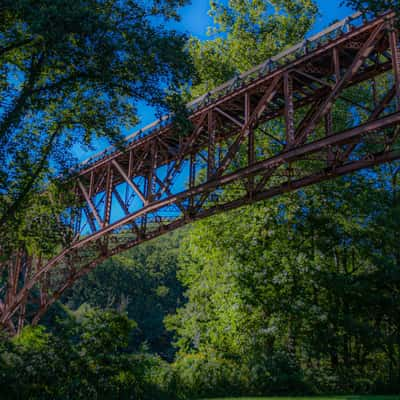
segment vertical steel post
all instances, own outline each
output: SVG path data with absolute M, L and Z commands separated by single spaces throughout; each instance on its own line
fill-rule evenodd
M 248 133 L 248 166 L 255 164 L 255 135 L 254 131 L 250 126 Z M 249 124 L 251 113 L 251 100 L 249 92 L 246 92 L 244 99 L 244 116 L 245 126 Z M 251 197 L 254 190 L 254 176 L 250 176 L 248 180 L 248 192 Z
M 333 54 L 332 54 L 334 70 L 334 74 L 336 82 L 339 82 L 341 78 L 340 58 L 339 49 L 336 47 L 334 48 L 333 49 Z
M 73 225 L 72 228 L 74 235 L 74 236 L 78 235 L 81 231 L 82 211 L 83 212 L 81 207 L 80 206 L 79 193 L 79 189 L 77 184 L 75 180 L 73 192 L 74 190 L 74 201 L 72 206 L 70 210 L 71 216 L 71 221 Z
M 372 80 L 371 84 L 372 86 L 372 94 L 374 107 L 376 107 L 378 103 L 378 96 L 377 85 L 375 77 Z
M 398 35 L 398 29 L 392 28 L 389 32 L 389 38 L 392 57 L 392 61 L 394 78 L 396 90 L 396 102 L 397 110 L 400 111 L 400 53 Z
M 332 110 L 329 110 L 327 114 L 325 116 L 325 136 L 329 136 L 333 134 L 333 119 Z M 327 151 L 327 163 L 328 167 L 332 166 L 333 163 L 335 158 L 332 146 L 328 146 Z
M 255 160 L 255 141 L 254 130 L 250 128 L 248 134 L 248 165 L 250 165 L 254 164 Z M 245 119 L 245 125 L 248 124 L 250 118 L 251 112 L 250 94 L 246 91 L 244 101 L 245 102 L 244 107 L 245 111 L 244 115 Z
M 189 164 L 190 162 L 189 169 L 189 189 L 193 189 L 195 187 L 196 173 L 196 156 L 195 152 L 190 154 L 190 159 Z M 194 198 L 193 194 L 190 198 L 189 202 L 190 206 L 190 210 L 192 210 L 194 206 Z
M 215 117 L 214 113 L 211 109 L 208 113 L 208 149 L 207 172 L 207 176 L 209 180 L 213 175 L 215 171 Z
M 294 114 L 293 93 L 293 80 L 290 76 L 288 71 L 284 75 L 284 88 L 285 110 L 285 114 L 286 136 L 286 142 L 289 149 L 293 144 L 295 140 Z
M 94 192 L 94 173 L 93 169 L 90 173 L 90 180 L 88 194 L 90 198 L 93 196 Z
M 129 179 L 132 177 L 133 171 L 133 151 L 131 151 L 133 150 L 129 151 L 129 156 L 128 169 L 128 173 L 127 175 Z
M 154 163 L 155 165 L 155 144 L 154 142 L 151 146 L 150 153 L 150 161 L 149 170 L 147 176 L 147 183 L 145 193 L 145 199 L 146 197 L 145 205 L 147 202 L 147 204 L 152 201 L 153 185 Z
M 23 327 L 24 327 L 26 316 L 26 311 L 27 299 L 25 299 L 21 305 L 20 310 L 18 321 L 17 330 L 17 334 L 21 333 Z M 33 261 L 33 257 L 31 256 L 27 256 L 25 262 L 23 273 L 23 282 L 26 282 L 28 278 L 30 275 Z
M 107 168 L 106 189 L 105 207 L 104 214 L 103 227 L 107 227 L 110 223 L 111 209 L 112 203 L 113 181 L 113 170 L 111 166 L 111 163 L 109 163 Z

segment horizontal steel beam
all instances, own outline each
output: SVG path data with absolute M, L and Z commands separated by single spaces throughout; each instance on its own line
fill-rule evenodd
M 258 162 L 248 167 L 240 169 L 234 172 L 182 192 L 162 200 L 156 201 L 145 206 L 140 210 L 92 235 L 89 235 L 73 245 L 72 248 L 77 248 L 81 247 L 87 243 L 94 240 L 127 224 L 141 216 L 158 210 L 168 205 L 180 202 L 189 197 L 204 193 L 226 185 L 240 179 L 261 173 L 282 164 L 290 162 L 309 154 L 312 154 L 325 148 L 336 145 L 347 143 L 358 137 L 379 129 L 383 129 L 400 123 L 400 111 L 380 119 L 372 121 L 349 130 L 323 138 L 314 142 L 290 150 L 261 162 Z

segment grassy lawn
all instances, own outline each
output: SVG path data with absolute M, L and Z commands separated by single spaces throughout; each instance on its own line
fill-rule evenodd
M 231 398 L 226 398 L 223 400 L 400 400 L 400 395 L 390 396 L 360 396 L 351 395 L 347 396 L 337 396 L 315 397 L 311 397 L 313 396 L 307 397 L 253 397 Z M 204 399 L 207 400 L 218 400 L 216 399 Z

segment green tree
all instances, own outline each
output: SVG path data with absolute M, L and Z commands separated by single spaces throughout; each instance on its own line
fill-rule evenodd
M 104 137 L 115 141 L 137 123 L 136 103 L 140 101 L 166 108 L 165 90 L 175 90 L 189 78 L 191 71 L 191 63 L 184 49 L 187 37 L 162 27 L 162 19 L 177 18 L 176 7 L 185 4 L 184 0 L 167 1 L 159 0 L 146 2 L 113 0 L 36 1 L 28 0 L 6 1 L 1 3 L 0 34 L 0 91 L 2 100 L 0 112 L 0 224 L 2 233 L 16 230 L 9 225 L 17 220 L 18 211 L 29 203 L 29 193 L 43 189 L 43 183 L 56 173 L 65 172 L 74 161 L 69 150 L 75 144 L 91 144 L 94 137 Z
M 42 327 L 26 327 L 19 336 L 0 343 L 0 397 L 10 399 L 63 399 L 128 399 L 151 400 L 177 398 L 171 396 L 169 390 L 169 377 L 163 378 L 162 374 L 166 367 L 159 359 L 142 353 L 129 351 L 128 345 L 130 333 L 135 324 L 124 315 L 119 313 L 86 308 L 70 315 L 62 321 L 54 324 L 54 332 L 50 333 Z
M 136 321 L 137 325 L 130 344 L 137 348 L 145 342 L 149 350 L 171 361 L 175 352 L 171 344 L 172 338 L 171 333 L 166 331 L 163 322 L 165 316 L 175 312 L 176 308 L 183 304 L 182 287 L 176 276 L 178 261 L 179 246 L 183 236 L 187 230 L 183 229 L 143 244 L 119 256 L 114 257 L 98 267 L 87 276 L 78 281 L 62 300 L 69 308 L 76 309 L 85 304 L 103 309 L 111 308 L 126 312 L 129 318 Z M 54 321 L 53 317 L 46 321 L 50 328 Z
M 61 178 L 69 174 L 69 169 L 76 161 L 73 156 L 74 146 L 92 146 L 96 137 L 116 142 L 138 122 L 136 110 L 138 101 L 143 101 L 162 110 L 169 108 L 169 98 L 173 98 L 172 111 L 178 106 L 179 89 L 189 78 L 193 69 L 186 47 L 187 37 L 163 26 L 170 18 L 177 18 L 176 7 L 186 4 L 184 0 L 157 0 L 145 2 L 129 0 L 82 0 L 64 1 L 5 0 L 1 4 L 0 33 L 0 95 L 2 99 L 0 107 L 0 285 L 7 285 L 21 255 L 26 259 L 31 256 L 48 258 L 71 242 L 71 234 L 63 223 L 63 212 L 71 203 L 69 198 L 73 191 Z M 0 301 L 0 315 L 10 297 L 5 295 Z
M 400 6 L 399 0 L 346 0 L 346 4 L 360 11 L 366 12 L 370 12 L 378 14 L 388 11 L 389 9 L 394 10 L 398 10 Z
M 262 204 L 257 204 L 196 224 L 183 244 L 179 277 L 187 289 L 188 304 L 166 319 L 167 326 L 177 332 L 177 342 L 181 359 L 185 360 L 186 354 L 217 354 L 221 357 L 248 366 L 249 391 L 260 390 L 254 394 L 276 393 L 279 388 L 276 381 L 272 384 L 268 378 L 275 369 L 270 369 L 277 357 L 290 357 L 282 364 L 288 367 L 290 358 L 304 369 L 305 378 L 321 391 L 379 390 L 379 386 L 395 388 L 399 373 L 398 304 L 400 286 L 397 247 L 391 239 L 396 233 L 394 226 L 399 222 L 398 204 L 393 208 L 393 192 L 384 185 L 393 172 L 387 169 L 380 179 L 360 174 L 281 197 Z M 374 184 L 380 186 L 375 190 L 365 190 Z M 299 381 L 294 391 L 302 387 Z
M 210 14 L 213 19 L 213 24 L 209 29 L 210 39 L 205 41 L 191 39 L 189 49 L 193 58 L 198 77 L 200 83 L 191 88 L 192 96 L 202 95 L 208 91 L 232 78 L 237 74 L 241 73 L 265 61 L 287 47 L 297 43 L 302 40 L 313 24 L 317 11 L 316 3 L 312 0 L 297 0 L 287 1 L 275 0 L 271 1 L 259 0 L 230 0 L 229 2 L 217 1 L 210 1 Z
M 206 381 L 214 364 L 217 370 L 220 364 L 210 361 L 216 358 L 241 368 L 247 392 L 257 394 L 276 394 L 286 390 L 295 393 L 313 390 L 322 391 L 363 391 L 396 390 L 398 383 L 398 324 L 396 318 L 400 308 L 395 304 L 399 290 L 397 248 L 391 239 L 397 230 L 385 220 L 398 224 L 397 169 L 395 164 L 350 176 L 247 207 L 197 223 L 182 245 L 179 278 L 185 286 L 188 303 L 166 319 L 167 326 L 177 333 L 178 365 L 196 361 L 200 372 L 190 380 Z M 232 50 L 220 47 L 225 38 L 206 44 L 211 49 L 217 49 L 215 59 L 211 55 L 203 62 L 200 51 L 193 57 L 204 82 L 214 82 L 214 63 L 217 70 L 235 59 Z M 365 110 L 338 101 L 332 109 L 335 130 L 345 129 L 366 118 Z M 345 93 L 353 102 L 373 105 L 370 86 L 362 85 Z M 375 83 L 379 91 L 387 86 L 388 77 L 384 76 Z M 274 135 L 280 136 L 280 121 L 268 127 Z M 258 41 L 253 39 L 246 51 L 258 53 Z M 263 149 L 274 149 L 268 138 L 257 144 Z M 226 386 L 236 390 L 231 383 L 231 374 L 227 372 L 225 378 Z M 222 193 L 227 198 L 234 195 L 234 187 Z M 245 27 L 242 35 L 235 31 L 237 38 L 245 37 L 249 28 Z M 230 71 L 240 70 L 242 64 L 238 61 Z M 249 59 L 243 50 L 241 62 L 245 64 Z M 301 168 L 311 168 L 305 161 Z M 230 12 L 220 12 L 225 18 Z M 239 2 L 231 2 L 232 9 Z M 282 33 L 277 29 L 276 38 Z

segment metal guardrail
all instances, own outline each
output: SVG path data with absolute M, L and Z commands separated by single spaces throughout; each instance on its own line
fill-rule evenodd
M 187 104 L 188 110 L 193 113 L 221 98 L 233 92 L 239 88 L 268 75 L 285 65 L 291 62 L 348 33 L 373 19 L 367 15 L 359 12 L 336 23 L 330 26 L 321 32 L 306 39 L 302 42 L 282 52 L 250 70 L 230 80 Z M 126 137 L 122 143 L 124 147 L 127 147 L 133 142 L 151 134 L 164 128 L 168 125 L 172 115 L 167 115 Z M 77 173 L 87 168 L 118 151 L 117 147 L 113 145 L 101 152 L 89 158 L 72 169 L 70 173 Z

